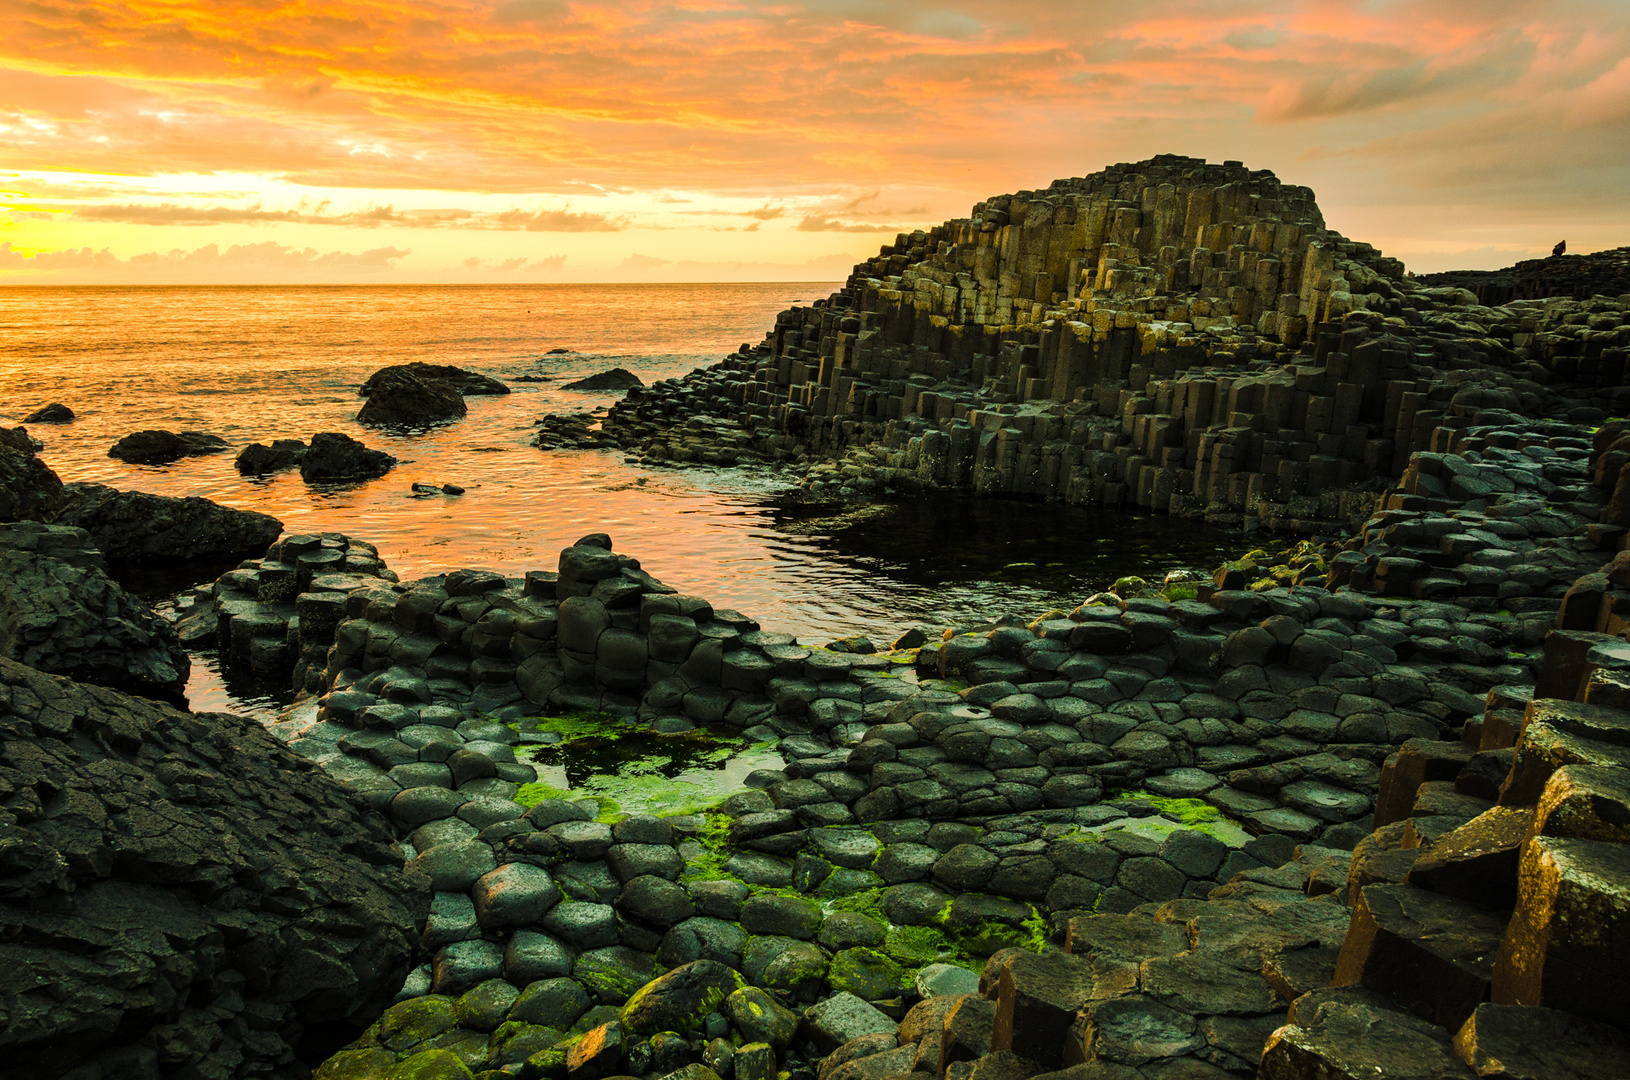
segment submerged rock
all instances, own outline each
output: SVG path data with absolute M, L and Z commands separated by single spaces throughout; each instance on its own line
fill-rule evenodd
M 34 520 L 50 521 L 61 507 L 63 499 L 63 485 L 57 475 L 36 456 L 34 445 L 24 428 L 0 429 L 0 521 Z
M 598 391 L 623 390 L 645 386 L 639 377 L 626 369 L 616 367 L 563 385 L 563 389 L 576 390 L 594 390 Z
M 396 459 L 386 452 L 372 449 L 342 433 L 327 432 L 314 435 L 300 463 L 301 476 L 307 483 L 371 479 L 382 476 L 394 466 Z
M 120 439 L 109 451 L 108 456 L 134 464 L 166 464 L 188 456 L 197 456 L 223 452 L 229 448 L 227 443 L 217 436 L 195 431 L 172 432 L 158 429 L 149 429 L 130 434 Z
M 150 696 L 180 700 L 191 664 L 172 624 L 110 579 L 88 533 L 81 529 L 32 523 L 0 526 L 0 655 L 39 670 Z
M 26 416 L 23 422 L 27 424 L 34 423 L 69 423 L 75 420 L 75 415 L 69 407 L 60 403 L 52 403 L 34 411 Z
M 0 1026 L 8 1075 L 121 1077 L 299 1075 L 353 1037 L 382 1011 L 403 981 L 430 898 L 422 879 L 404 871 L 384 820 L 358 808 L 344 789 L 245 717 L 188 713 L 100 688 L 85 687 L 0 658 L 0 766 L 16 794 L 0 814 L 8 855 L 0 888 L 0 993 L 8 1004 Z
M 241 559 L 259 555 L 282 532 L 282 522 L 266 514 L 229 508 L 199 497 L 180 498 L 122 491 L 100 484 L 72 484 L 65 486 L 65 503 L 56 523 L 85 529 L 107 559 L 164 562 L 212 559 Z

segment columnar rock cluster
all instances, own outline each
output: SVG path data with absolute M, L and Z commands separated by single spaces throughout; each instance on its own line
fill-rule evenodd
M 821 460 L 807 482 L 818 495 L 933 487 L 1143 506 L 1227 524 L 1248 516 L 1279 530 L 1311 532 L 1367 517 L 1377 482 L 1391 480 L 1415 452 L 1431 451 L 1434 430 L 1468 426 L 1479 410 L 1551 414 L 1589 423 L 1630 405 L 1623 377 L 1629 335 L 1624 300 L 1601 297 L 1483 306 L 1465 289 L 1419 287 L 1398 263 L 1324 228 L 1309 191 L 1283 185 L 1269 173 L 1167 156 L 979 204 L 971 217 L 907 236 L 856 268 L 843 289 L 821 302 L 784 312 L 765 339 L 705 371 L 628 394 L 596 432 L 578 431 L 583 445 L 613 443 L 650 459 L 733 464 L 745 456 L 791 461 Z M 698 424 L 703 438 L 735 445 L 729 456 L 691 445 Z M 1559 398 L 1557 389 L 1595 393 L 1599 406 Z M 545 418 L 555 442 L 574 433 Z

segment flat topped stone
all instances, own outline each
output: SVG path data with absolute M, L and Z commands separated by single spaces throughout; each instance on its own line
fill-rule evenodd
M 1536 833 L 1548 836 L 1588 839 L 1630 844 L 1630 771 L 1620 768 L 1586 765 L 1567 765 L 1555 772 L 1547 782 L 1534 817 L 1533 826 Z
M 1543 717 L 1528 721 L 1516 746 L 1511 772 L 1500 788 L 1499 804 L 1509 806 L 1536 805 L 1551 776 L 1565 765 L 1579 764 L 1623 769 L 1630 768 L 1630 747 L 1584 736 L 1554 725 Z
M 1481 906 L 1508 910 L 1515 903 L 1518 857 L 1521 846 L 1528 836 L 1534 817 L 1533 811 L 1520 808 L 1495 807 L 1446 834 L 1414 861 L 1407 877 L 1407 883 Z
M 1269 1035 L 1258 1074 L 1259 1080 L 1306 1080 L 1313 1077 L 1345 1078 L 1384 1077 L 1388 1080 L 1471 1080 L 1473 1076 L 1455 1053 L 1447 1031 L 1418 1018 L 1365 1001 L 1329 1000 L 1309 1009 L 1297 1009 L 1297 1021 L 1283 1026 Z
M 842 1044 L 865 1035 L 896 1033 L 898 1025 L 892 1019 L 864 1000 L 849 992 L 841 992 L 805 1010 L 804 1019 L 811 1039 L 823 1054 L 829 1053 Z
M 1360 984 L 1410 1002 L 1416 1014 L 1449 1028 L 1457 1028 L 1480 1002 L 1487 998 L 1495 967 L 1495 955 L 1506 932 L 1506 917 L 1411 885 L 1372 884 L 1362 889 L 1337 963 L 1335 986 Z
M 1480 1076 L 1516 1080 L 1594 1080 L 1630 1073 L 1630 1036 L 1612 1027 L 1554 1009 L 1483 1003 L 1454 1036 L 1454 1048 L 1459 1057 Z
M 1503 1004 L 1547 1005 L 1625 1027 L 1630 1025 L 1630 975 L 1626 971 L 1630 950 L 1630 850 L 1624 845 L 1591 840 L 1538 836 L 1524 847 L 1519 869 L 1519 901 L 1495 963 L 1492 1000 Z
M 1630 712 L 1608 706 L 1549 698 L 1528 701 L 1525 711 L 1525 725 L 1539 721 L 1577 736 L 1630 747 Z

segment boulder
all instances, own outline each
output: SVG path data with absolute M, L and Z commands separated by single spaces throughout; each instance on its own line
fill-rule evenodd
M 65 502 L 56 523 L 86 530 L 107 559 L 115 561 L 173 562 L 195 560 L 238 560 L 260 556 L 282 531 L 282 523 L 269 515 L 226 507 L 200 497 L 179 498 L 118 490 L 104 485 L 75 483 L 65 486 Z
M 63 502 L 63 485 L 57 475 L 36 456 L 34 446 L 25 429 L 0 429 L 0 521 L 17 521 L 21 520 L 52 521 Z
M 53 403 L 36 410 L 24 417 L 23 424 L 47 423 L 52 424 L 70 423 L 75 420 L 75 415 L 69 407 L 60 403 Z
M 563 385 L 562 389 L 588 391 L 608 391 L 627 390 L 645 385 L 638 376 L 620 367 L 616 367 Z
M 377 426 L 414 428 L 444 423 L 463 417 L 467 411 L 463 398 L 467 394 L 508 394 L 508 386 L 480 374 L 451 366 L 416 363 L 386 367 L 372 374 L 359 390 L 359 394 L 367 399 L 357 416 L 359 422 Z
M 191 714 L 98 687 L 86 687 L 0 658 L 0 769 L 13 793 L 0 815 L 4 859 L 0 873 L 0 998 L 7 1003 L 0 1027 L 8 1075 L 124 1077 L 294 1075 L 334 1053 L 380 1015 L 404 981 L 430 901 L 425 883 L 403 870 L 387 823 L 359 806 L 342 786 L 282 745 L 256 722 L 228 714 Z
M 301 476 L 307 483 L 353 481 L 381 477 L 395 465 L 396 459 L 387 453 L 372 449 L 342 433 L 327 432 L 313 435 L 309 446 L 300 463 Z
M 366 397 L 372 395 L 381 377 L 394 372 L 406 372 L 422 379 L 447 383 L 452 386 L 462 395 L 503 395 L 511 392 L 503 382 L 476 372 L 450 365 L 439 365 L 420 362 L 412 362 L 404 365 L 396 365 L 383 368 L 371 375 L 359 390 L 359 395 Z
M 116 442 L 107 455 L 134 464 L 167 464 L 183 457 L 205 455 L 223 452 L 229 448 L 227 443 L 219 437 L 196 431 L 173 432 L 157 429 L 147 429 L 127 435 Z
M 291 439 L 273 440 L 269 446 L 261 443 L 251 443 L 240 452 L 234 463 L 238 472 L 243 475 L 262 475 L 293 467 L 301 462 L 307 448 L 303 441 Z
M 0 526 L 0 656 L 39 670 L 136 693 L 179 701 L 186 685 L 191 663 L 171 623 L 109 578 L 87 532 L 81 529 L 27 522 Z

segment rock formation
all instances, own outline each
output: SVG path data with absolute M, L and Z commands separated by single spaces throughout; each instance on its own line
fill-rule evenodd
M 37 423 L 57 424 L 70 423 L 75 420 L 75 415 L 69 407 L 60 403 L 52 403 L 34 411 L 26 416 L 23 420 L 24 424 Z
M 511 391 L 504 384 L 481 374 L 456 367 L 415 362 L 381 369 L 369 377 L 358 392 L 367 399 L 357 416 L 359 422 L 382 427 L 413 428 L 448 422 L 467 414 L 463 396 L 506 394 Z
M 255 722 L 224 714 L 188 714 L 101 688 L 85 687 L 0 658 L 0 767 L 6 798 L 0 813 L 0 1039 L 10 1076 L 298 1077 L 378 1015 L 402 981 L 429 898 L 421 878 L 403 871 L 383 821 L 357 809 L 340 785 L 276 743 Z
M 562 389 L 588 391 L 625 390 L 644 386 L 644 382 L 631 372 L 619 367 L 615 367 L 606 371 L 600 372 L 575 381 L 563 384 Z
M 1563 298 L 1585 301 L 1597 296 L 1618 297 L 1630 292 L 1630 246 L 1586 254 L 1566 255 L 1554 250 L 1552 258 L 1525 260 L 1503 269 L 1488 271 L 1452 271 L 1416 277 L 1416 283 L 1433 288 L 1449 287 L 1471 291 L 1481 305 L 1496 306 L 1518 301 Z
M 200 497 L 179 498 L 124 491 L 97 484 L 71 484 L 65 486 L 65 501 L 55 523 L 85 529 L 107 560 L 157 564 L 194 560 L 235 560 L 262 553 L 282 530 L 282 523 L 263 513 L 232 509 Z
M 63 503 L 63 486 L 57 475 L 37 457 L 33 443 L 24 428 L 0 429 L 0 522 L 28 520 L 50 521 Z
M 149 429 L 126 435 L 111 447 L 107 455 L 133 464 L 167 464 L 188 456 L 197 456 L 225 452 L 229 447 L 225 441 L 216 436 L 194 431 L 185 431 L 178 433 L 155 429 Z
M 369 448 L 344 434 L 328 432 L 314 435 L 300 461 L 301 476 L 307 483 L 358 481 L 382 476 L 394 466 L 396 459 L 386 452 Z
M 273 440 L 270 445 L 258 443 L 248 444 L 239 454 L 234 463 L 239 473 L 245 475 L 262 475 L 293 467 L 299 464 L 306 450 L 306 444 L 299 439 Z
M 152 697 L 180 701 L 191 664 L 172 624 L 108 578 L 100 555 L 83 529 L 32 523 L 0 524 L 0 655 L 43 671 Z

